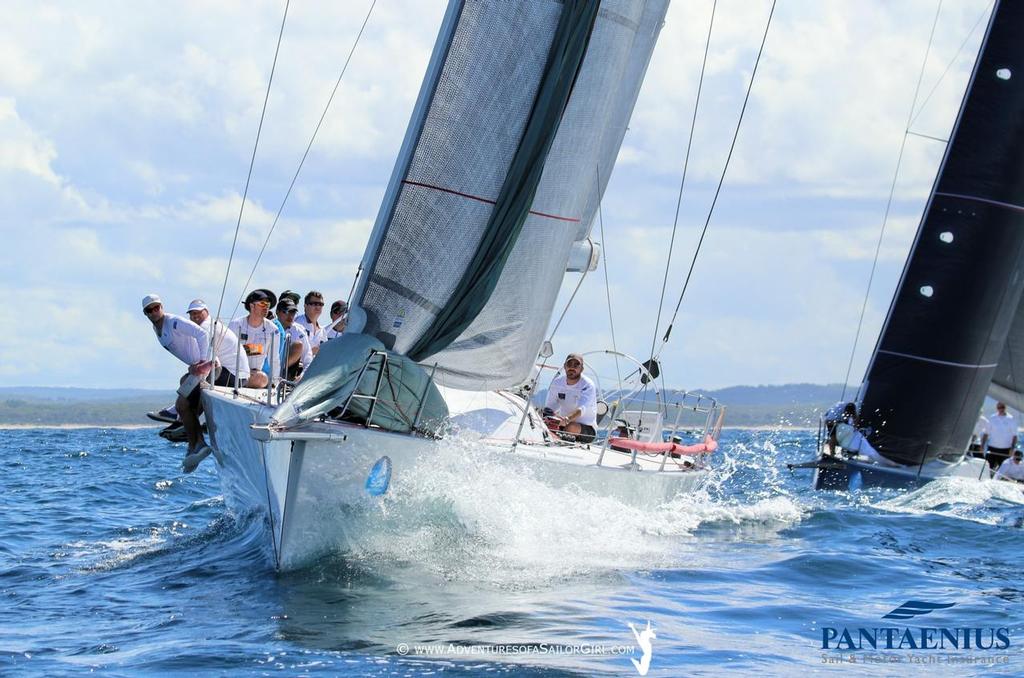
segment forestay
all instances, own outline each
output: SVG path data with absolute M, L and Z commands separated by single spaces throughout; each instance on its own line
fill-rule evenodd
M 399 353 L 411 353 L 425 365 L 437 365 L 435 380 L 449 387 L 481 391 L 525 383 L 545 333 L 573 244 L 587 236 L 622 140 L 669 0 L 604 0 L 596 14 L 582 61 L 570 80 L 569 100 L 543 161 L 543 169 L 530 201 L 524 202 L 522 225 L 504 265 L 492 266 L 495 281 L 472 290 L 478 308 L 461 318 L 465 328 L 441 342 L 430 341 L 424 349 L 424 334 L 440 335 L 435 324 L 466 291 L 466 273 L 483 258 L 502 255 L 486 247 L 489 226 L 521 147 L 531 114 L 538 108 L 544 74 L 573 65 L 548 63 L 552 54 L 565 55 L 563 30 L 579 30 L 563 21 L 563 12 L 577 11 L 582 22 L 595 3 L 548 0 L 451 0 L 404 143 L 365 254 L 349 329 L 383 339 Z

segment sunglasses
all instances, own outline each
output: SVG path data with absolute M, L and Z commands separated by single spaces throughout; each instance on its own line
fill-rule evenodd
M 267 307 L 270 305 L 268 300 L 257 300 L 252 302 L 251 301 L 251 305 L 255 305 Z
M 315 306 L 320 306 L 320 307 L 324 306 L 324 302 L 306 302 L 305 301 L 306 305 Z
M 157 311 L 161 306 L 160 304 L 156 304 L 151 306 L 144 309 L 143 311 L 145 315 L 149 315 Z
M 297 313 L 297 309 L 293 308 L 289 309 L 287 309 L 279 312 L 279 315 L 294 315 Z
M 581 367 L 582 365 L 583 364 L 578 361 L 574 360 L 572 361 L 568 361 L 565 363 L 565 367 Z

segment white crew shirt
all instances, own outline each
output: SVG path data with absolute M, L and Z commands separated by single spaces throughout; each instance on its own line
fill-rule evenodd
M 293 343 L 297 342 L 303 344 L 303 350 L 300 362 L 304 370 L 308 368 L 314 357 L 312 350 L 312 345 L 307 331 L 305 327 L 294 322 L 291 326 L 285 329 L 286 337 Z
M 249 374 L 248 368 L 248 358 L 235 333 L 226 327 L 219 321 L 214 321 L 208 316 L 201 326 L 209 334 L 211 330 L 211 325 L 215 326 L 214 352 L 222 368 L 227 370 L 231 375 L 238 377 L 236 371 L 244 372 L 240 378 L 248 378 Z
M 559 416 L 568 416 L 578 408 L 582 410 L 582 414 L 576 419 L 578 423 L 596 427 L 596 415 L 597 391 L 593 381 L 583 374 L 575 384 L 567 384 L 565 374 L 560 374 L 553 379 L 547 393 L 545 407 L 551 409 Z
M 248 359 L 249 370 L 261 371 L 265 362 L 270 361 L 271 374 L 276 378 L 280 375 L 280 351 L 281 341 L 277 325 L 266 317 L 258 328 L 250 326 L 247 315 L 233 319 L 229 324 L 229 329 L 235 333 Z
M 1009 414 L 1001 416 L 997 414 L 989 418 L 989 434 L 988 447 L 994 448 L 1004 449 L 1012 447 L 1013 439 L 1017 434 L 1017 426 L 1015 418 Z
M 1012 456 L 1002 462 L 996 473 L 995 478 L 1004 477 L 1019 481 L 1024 481 L 1024 462 L 1016 463 Z
M 341 336 L 343 334 L 343 330 L 341 331 L 335 329 L 335 325 L 331 325 L 321 330 L 321 336 L 320 343 L 323 343 Z
M 183 363 L 190 366 L 206 359 L 209 345 L 209 336 L 203 328 L 186 318 L 169 313 L 165 313 L 163 317 L 163 323 L 159 332 L 154 324 L 153 330 L 157 333 L 160 344 Z
M 300 324 L 306 331 L 308 341 L 312 347 L 318 347 L 322 340 L 322 333 L 324 328 L 310 320 L 304 312 L 296 317 L 294 324 Z

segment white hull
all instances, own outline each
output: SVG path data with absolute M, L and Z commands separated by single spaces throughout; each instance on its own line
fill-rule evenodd
M 265 424 L 274 408 L 256 400 L 262 393 L 250 391 L 251 398 L 234 398 L 228 389 L 204 390 L 204 402 L 212 441 L 223 461 L 220 471 L 225 500 L 234 512 L 265 511 L 269 517 L 274 558 L 279 570 L 295 569 L 326 553 L 350 550 L 353 521 L 379 515 L 381 499 L 368 494 L 365 481 L 376 463 L 385 455 L 391 460 L 391 492 L 397 491 L 417 473 L 430 467 L 443 442 L 417 436 L 391 433 L 340 422 L 316 422 L 292 432 L 255 434 L 252 424 Z M 708 477 L 708 470 L 685 469 L 670 458 L 662 468 L 662 456 L 637 455 L 635 463 L 631 454 L 607 449 L 599 466 L 600 446 L 557 446 L 546 443 L 544 433 L 535 426 L 525 428 L 511 461 L 528 465 L 531 476 L 552 486 L 576 486 L 585 491 L 641 507 L 654 507 L 669 500 L 678 493 L 694 491 Z M 479 398 L 490 398 L 489 406 L 468 412 L 488 412 L 494 424 L 480 442 L 493 451 L 510 450 L 519 421 L 514 401 L 505 394 L 478 394 L 468 406 L 479 405 Z M 458 406 L 458 397 L 449 398 Z

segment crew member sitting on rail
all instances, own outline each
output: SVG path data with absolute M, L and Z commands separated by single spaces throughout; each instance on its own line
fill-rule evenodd
M 148 294 L 142 300 L 143 313 L 151 323 L 161 345 L 169 352 L 188 366 L 188 373 L 181 378 L 181 383 L 187 391 L 180 388 L 176 404 L 177 411 L 184 424 L 188 446 L 182 468 L 190 474 L 212 450 L 204 440 L 198 417 L 201 410 L 200 398 L 202 379 L 214 365 L 207 360 L 209 349 L 209 335 L 202 327 L 183 317 L 164 312 L 161 298 L 155 294 Z
M 290 299 L 282 299 L 277 306 L 277 316 L 286 334 L 286 338 L 291 342 L 286 359 L 286 378 L 291 381 L 297 381 L 308 367 L 314 356 L 306 329 L 295 320 L 298 308 Z
M 564 363 L 564 374 L 557 375 L 552 381 L 548 389 L 545 407 L 545 415 L 557 421 L 557 430 L 571 435 L 577 442 L 590 443 L 596 438 L 596 428 L 597 389 L 592 380 L 583 374 L 584 363 L 581 355 L 574 353 L 568 355 Z
M 249 314 L 233 319 L 228 326 L 240 340 L 248 358 L 249 373 L 246 386 L 253 388 L 265 388 L 269 382 L 269 377 L 263 370 L 264 363 L 270 361 L 270 374 L 276 379 L 280 374 L 280 361 L 279 347 L 283 341 L 276 324 L 266 317 L 272 302 L 276 300 L 266 290 L 258 289 L 251 292 L 246 298 L 244 305 Z

